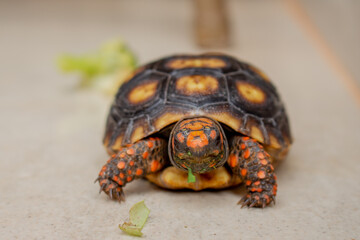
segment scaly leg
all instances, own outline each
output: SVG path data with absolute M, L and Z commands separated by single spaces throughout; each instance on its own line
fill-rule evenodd
M 120 201 L 124 201 L 123 187 L 128 183 L 147 174 L 155 172 L 161 169 L 165 165 L 167 153 L 167 144 L 165 140 L 158 138 L 151 138 L 147 139 L 144 139 L 120 149 L 118 153 L 113 155 L 102 168 L 97 179 L 100 185 L 100 192 L 103 191 L 112 199 L 116 199 Z
M 270 155 L 265 151 L 260 143 L 248 137 L 236 136 L 232 140 L 230 147 L 231 151 L 228 159 L 228 163 L 234 174 L 240 175 L 244 180 L 249 193 L 238 202 L 243 206 L 256 207 L 264 207 L 274 201 L 274 203 L 277 190 L 276 176 L 274 172 L 274 169 L 271 163 Z

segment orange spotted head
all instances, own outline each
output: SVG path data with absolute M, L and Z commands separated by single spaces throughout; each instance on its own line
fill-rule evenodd
M 202 173 L 210 171 L 221 166 L 226 162 L 228 155 L 228 145 L 226 137 L 221 126 L 217 121 L 207 117 L 192 117 L 183 119 L 176 123 L 171 132 L 168 147 L 170 160 L 174 166 L 187 171 L 190 168 L 195 173 Z

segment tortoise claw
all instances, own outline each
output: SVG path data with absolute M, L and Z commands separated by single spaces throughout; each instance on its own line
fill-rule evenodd
M 102 191 L 106 192 L 104 190 L 106 187 L 105 183 L 104 185 L 101 185 L 99 190 L 99 194 L 101 194 Z
M 256 192 L 250 192 L 241 199 L 238 203 L 239 204 L 241 204 L 241 208 L 243 208 L 245 206 L 251 207 L 255 207 L 264 208 L 272 202 L 275 204 L 275 196 L 271 195 L 269 199 L 269 195 L 271 194 L 264 192 L 260 193 Z
M 94 184 L 99 181 L 100 181 L 100 177 L 97 177 L 94 182 Z
M 249 201 L 250 203 L 250 197 L 249 199 L 248 195 L 247 195 L 242 198 L 241 199 L 238 203 L 239 204 L 241 204 L 241 208 L 246 207 L 244 206 L 248 206 Z
M 109 196 L 112 201 L 113 198 L 113 188 L 109 190 Z
M 272 194 L 271 199 L 274 204 L 275 205 L 276 205 L 275 196 L 273 196 Z
M 252 202 L 249 206 L 250 208 L 255 206 L 257 203 L 256 201 L 252 201 Z
M 117 183 L 113 181 L 108 179 L 103 179 L 101 178 L 97 181 L 99 181 L 100 188 L 99 193 L 104 192 L 108 195 L 110 199 L 114 200 L 118 200 L 119 202 L 124 201 L 125 201 L 125 197 L 122 189 Z
M 266 204 L 266 200 L 264 198 L 262 201 L 262 206 L 260 207 L 265 208 Z
M 120 202 L 125 201 L 125 196 L 122 190 L 120 191 L 116 191 L 116 196 L 119 203 L 122 203 Z

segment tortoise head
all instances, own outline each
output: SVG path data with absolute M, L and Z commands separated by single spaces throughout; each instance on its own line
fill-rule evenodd
M 195 173 L 205 173 L 223 165 L 226 161 L 228 156 L 228 145 L 226 137 L 221 126 L 217 121 L 207 117 L 193 117 L 180 120 L 173 128 L 170 135 L 168 150 L 170 159 L 173 165 L 186 171 L 190 169 Z

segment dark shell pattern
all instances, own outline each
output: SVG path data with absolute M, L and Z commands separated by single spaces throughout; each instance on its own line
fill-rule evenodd
M 208 116 L 227 126 L 235 131 L 253 138 L 273 149 L 286 150 L 292 142 L 288 120 L 284 106 L 274 86 L 266 75 L 254 66 L 237 60 L 232 57 L 220 54 L 204 54 L 202 55 L 176 55 L 161 59 L 139 68 L 129 80 L 121 86 L 111 107 L 107 122 L 104 139 L 104 143 L 109 152 L 115 152 L 121 147 L 139 140 L 160 131 L 187 116 Z

